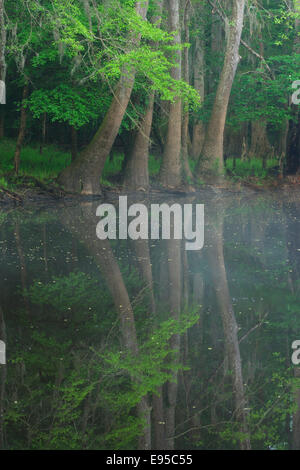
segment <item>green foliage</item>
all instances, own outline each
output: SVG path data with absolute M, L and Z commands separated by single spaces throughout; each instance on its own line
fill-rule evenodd
M 235 177 L 242 178 L 246 178 L 250 176 L 257 178 L 263 179 L 268 176 L 270 171 L 273 168 L 278 166 L 278 159 L 268 159 L 266 162 L 266 168 L 263 167 L 263 163 L 262 159 L 253 157 L 248 160 L 235 159 L 235 169 L 234 166 L 234 161 L 231 157 L 226 160 L 226 169 L 230 171 L 231 174 Z
M 45 89 L 40 89 L 33 92 L 26 104 L 31 111 L 34 118 L 39 118 L 42 114 L 47 113 L 52 121 L 65 122 L 77 129 L 98 118 L 100 112 L 104 113 L 108 107 L 110 102 L 110 96 L 100 95 L 97 89 L 84 87 L 77 89 L 67 84 L 61 84 L 49 90 Z
M 42 180 L 55 177 L 70 163 L 70 154 L 62 151 L 53 146 L 47 145 L 44 149 L 42 154 L 40 154 L 40 150 L 35 146 L 29 145 L 22 148 L 22 154 L 20 170 L 20 174 L 34 176 Z M 12 140 L 6 139 L 0 141 L 0 151 L 1 155 L 0 174 L 9 172 L 14 168 L 13 159 L 16 143 Z

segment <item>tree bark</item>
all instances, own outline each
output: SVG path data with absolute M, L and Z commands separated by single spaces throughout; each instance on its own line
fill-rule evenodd
M 6 42 L 6 30 L 4 16 L 4 6 L 5 2 L 4 0 L 0 0 L 0 80 L 5 81 L 6 71 L 6 62 L 5 58 Z
M 196 36 L 195 43 L 193 63 L 194 87 L 198 92 L 200 96 L 201 102 L 203 103 L 205 95 L 204 67 L 204 56 L 205 42 L 203 36 L 199 36 L 204 34 L 202 30 L 201 33 Z M 193 126 L 191 155 L 194 159 L 198 159 L 201 153 L 204 141 L 205 135 L 205 127 L 204 122 L 196 118 L 195 122 Z M 198 7 L 200 17 L 203 13 L 204 9 L 204 4 L 200 3 Z M 198 19 L 201 21 L 201 18 Z
M 140 127 L 137 132 L 137 134 L 125 168 L 124 187 L 129 190 L 143 190 L 148 191 L 149 187 L 149 172 L 148 168 L 150 136 L 152 122 L 154 102 L 154 92 L 152 92 L 150 96 L 145 115 Z
M 224 175 L 223 148 L 223 140 L 225 123 L 231 90 L 237 67 L 240 59 L 239 54 L 239 48 L 243 26 L 245 0 L 232 0 L 233 7 L 231 18 L 227 27 L 228 32 L 226 46 L 224 63 L 214 102 L 211 116 L 209 121 L 204 143 L 200 158 L 197 167 L 197 177 L 205 177 L 209 180 L 215 180 Z
M 126 69 L 125 67 L 114 93 L 113 99 L 100 127 L 91 142 L 86 148 L 59 176 L 58 181 L 67 191 L 74 192 L 80 192 L 83 194 L 101 194 L 100 178 L 107 158 L 117 135 L 129 102 L 135 79 L 135 71 Z M 136 12 L 145 20 L 148 7 L 148 2 L 137 1 L 136 6 Z M 132 39 L 136 47 L 140 43 L 140 36 Z
M 289 122 L 289 127 L 287 141 L 288 141 L 287 148 L 286 165 L 285 172 L 288 174 L 295 174 L 299 172 L 300 168 L 300 114 L 298 105 L 292 105 L 292 109 L 293 117 Z M 293 46 L 293 50 L 295 54 L 300 54 L 300 20 L 299 16 L 295 16 L 295 37 Z M 299 13 L 299 6 L 297 0 L 294 0 L 294 5 L 292 5 L 293 10 Z
M 251 122 L 251 142 L 248 156 L 251 158 L 255 157 L 258 158 L 264 158 L 270 155 L 272 150 L 267 134 L 266 123 L 263 119 Z
M 0 0 L 0 80 L 4 82 L 5 82 L 6 72 L 6 62 L 5 58 L 6 40 L 6 31 L 4 17 L 4 0 Z M 4 109 L 3 105 L 0 105 L 0 138 L 1 140 L 4 136 Z
M 26 83 L 23 89 L 23 94 L 21 107 L 20 120 L 20 125 L 19 130 L 14 158 L 14 166 L 15 172 L 18 176 L 19 173 L 20 161 L 20 155 L 24 140 L 26 129 L 27 111 L 24 105 L 24 101 L 27 99 L 29 91 L 29 87 L 28 83 Z
M 193 175 L 190 168 L 188 159 L 189 155 L 188 147 L 189 139 L 189 110 L 185 108 L 183 112 L 182 127 L 182 160 L 184 177 L 187 182 L 190 183 L 193 181 Z M 189 0 L 187 0 L 185 7 L 184 14 L 184 38 L 186 43 L 190 42 L 189 33 L 190 8 L 191 6 Z M 183 53 L 183 77 L 186 83 L 189 84 L 189 50 L 186 46 Z
M 159 181 L 163 186 L 172 188 L 180 186 L 182 177 L 181 152 L 181 124 L 182 108 L 181 99 L 176 98 L 175 101 L 170 103 L 168 127 L 162 162 L 159 177 Z M 176 31 L 173 43 L 178 46 L 181 44 L 180 27 L 179 0 L 167 0 L 169 24 L 169 31 L 172 32 Z M 176 67 L 173 67 L 171 74 L 172 78 L 176 80 L 181 80 L 181 52 L 178 48 L 176 52 Z
M 47 113 L 43 113 L 42 126 L 42 139 L 40 147 L 40 154 L 42 155 L 46 140 L 46 127 L 47 117 Z

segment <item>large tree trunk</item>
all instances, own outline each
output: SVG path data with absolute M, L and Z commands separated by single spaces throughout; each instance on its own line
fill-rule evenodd
M 294 174 L 300 171 L 300 118 L 299 105 L 292 105 L 293 119 L 290 120 L 287 140 L 288 142 L 287 147 L 286 170 L 285 168 L 286 173 L 290 174 Z M 299 16 L 295 16 L 295 34 L 294 45 L 293 49 L 296 54 L 300 54 L 300 20 Z M 291 7 L 298 13 L 300 13 L 299 1 L 294 0 L 294 5 Z
M 123 181 L 124 188 L 131 190 L 143 190 L 147 191 L 149 188 L 149 155 L 150 137 L 152 125 L 154 105 L 155 96 L 155 92 L 152 92 L 149 97 L 144 117 L 137 132 L 132 148 L 126 161 L 124 172 L 124 183 Z M 162 1 L 160 0 L 157 3 L 157 14 L 151 18 L 151 22 L 157 24 L 161 23 Z
M 211 116 L 208 126 L 204 143 L 200 158 L 197 167 L 197 176 L 214 180 L 223 175 L 224 171 L 223 152 L 223 137 L 228 105 L 232 86 L 239 60 L 239 48 L 243 26 L 245 0 L 232 0 L 233 6 L 231 18 L 227 27 L 227 39 L 224 63 L 216 94 Z
M 170 103 L 168 128 L 159 178 L 161 184 L 166 187 L 176 187 L 180 185 L 182 176 L 181 153 L 181 122 L 182 108 L 181 99 L 176 98 L 174 102 Z M 179 0 L 167 0 L 169 20 L 169 31 L 172 32 L 176 31 L 174 38 L 174 45 L 181 45 L 179 5 Z M 178 48 L 176 52 L 176 67 L 172 67 L 171 76 L 176 80 L 181 80 L 181 52 Z
M 42 156 L 43 151 L 46 141 L 46 131 L 47 117 L 47 113 L 43 113 L 42 124 L 42 137 L 40 145 L 40 153 Z
M 124 188 L 131 190 L 143 190 L 147 191 L 149 188 L 149 172 L 148 167 L 149 151 L 150 135 L 152 123 L 154 100 L 154 92 L 152 92 L 150 96 L 145 115 L 135 138 L 132 150 L 129 155 L 125 169 L 124 184 Z
M 182 161 L 185 180 L 186 179 L 190 184 L 193 180 L 193 175 L 190 168 L 188 159 L 189 153 L 188 149 L 189 139 L 189 113 L 188 109 L 184 109 L 182 123 Z M 189 35 L 190 5 L 188 1 L 185 6 L 184 17 L 184 37 L 185 43 L 189 43 L 190 40 Z M 185 82 L 189 84 L 189 50 L 186 46 L 183 53 L 183 77 Z
M 267 134 L 267 129 L 265 120 L 251 121 L 251 142 L 248 156 L 251 158 L 255 157 L 264 159 L 271 154 L 272 150 Z
M 205 93 L 204 70 L 204 55 L 205 43 L 204 38 L 197 34 L 195 41 L 193 64 L 194 87 L 198 92 L 200 96 L 201 101 L 203 104 Z M 196 118 L 195 122 L 193 126 L 191 155 L 194 159 L 198 159 L 201 153 L 204 141 L 205 135 L 205 126 L 203 122 Z M 200 16 L 203 12 L 204 8 L 204 4 L 202 2 L 198 7 Z M 200 22 L 202 20 L 199 18 Z M 203 31 L 200 32 L 203 34 Z
M 6 71 L 5 51 L 6 47 L 6 32 L 4 16 L 4 0 L 0 0 L 0 80 L 5 81 Z
M 25 136 L 26 129 L 27 111 L 24 105 L 24 101 L 27 99 L 29 90 L 29 86 L 27 82 L 24 86 L 23 93 L 21 108 L 20 123 L 19 131 L 17 141 L 14 157 L 14 166 L 15 172 L 18 176 L 20 164 L 20 155 L 24 140 Z
M 59 176 L 58 181 L 67 191 L 74 192 L 80 192 L 83 194 L 101 194 L 100 178 L 107 158 L 117 135 L 129 102 L 135 79 L 135 71 L 126 69 L 126 66 L 117 86 L 110 106 L 99 129 L 90 143 L 86 148 Z M 145 20 L 148 7 L 148 1 L 143 2 L 139 1 L 136 4 L 136 12 Z M 131 38 L 136 47 L 140 41 L 140 36 Z
M 0 0 L 0 81 L 3 81 L 5 84 L 6 70 L 5 52 L 6 44 L 6 33 L 4 17 L 4 0 Z M 1 140 L 4 136 L 4 109 L 3 105 L 0 104 L 0 138 Z

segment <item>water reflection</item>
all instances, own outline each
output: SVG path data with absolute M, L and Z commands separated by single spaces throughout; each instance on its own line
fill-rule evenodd
M 203 193 L 200 197 L 166 200 L 168 204 L 205 203 L 205 245 L 201 251 L 185 251 L 185 240 L 99 240 L 96 236 L 96 202 L 49 209 L 23 209 L 1 214 L 0 239 L 1 258 L 0 337 L 7 345 L 7 365 L 0 365 L 0 444 L 1 448 L 52 449 L 210 449 L 300 448 L 299 369 L 291 366 L 291 343 L 300 337 L 299 301 L 300 235 L 300 207 L 297 196 L 263 196 L 248 198 Z M 146 199 L 139 202 L 149 206 L 152 201 Z

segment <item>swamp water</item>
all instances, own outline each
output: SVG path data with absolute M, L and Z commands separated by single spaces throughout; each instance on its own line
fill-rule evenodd
M 300 448 L 300 389 L 299 368 L 292 363 L 292 343 L 300 337 L 300 192 L 261 193 L 256 195 L 211 193 L 203 191 L 190 198 L 156 199 L 155 203 L 204 204 L 204 246 L 200 251 L 185 250 L 185 240 L 99 240 L 96 235 L 98 202 L 42 207 L 29 206 L 0 212 L 0 339 L 6 344 L 6 365 L 0 365 L 0 447 L 10 449 L 245 449 L 279 449 Z M 146 198 L 137 202 L 151 204 Z

